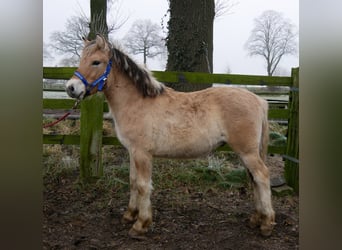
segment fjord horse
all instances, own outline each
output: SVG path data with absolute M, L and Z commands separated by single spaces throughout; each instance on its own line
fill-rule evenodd
M 123 221 L 134 223 L 128 234 L 133 237 L 138 237 L 147 232 L 149 226 L 152 222 L 152 213 L 150 197 L 152 189 L 152 157 L 181 158 L 193 158 L 207 154 L 222 144 L 227 143 L 240 156 L 250 175 L 253 185 L 256 211 L 252 215 L 249 222 L 252 227 L 260 226 L 261 233 L 266 236 L 270 235 L 274 226 L 275 215 L 271 202 L 271 196 L 269 172 L 264 162 L 266 156 L 268 140 L 268 105 L 266 101 L 249 91 L 236 88 L 218 87 L 187 93 L 178 92 L 157 81 L 147 69 L 138 65 L 127 55 L 113 46 L 103 37 L 99 35 L 92 41 L 85 40 L 85 46 L 80 60 L 80 64 L 75 74 L 66 84 L 66 92 L 73 98 L 82 99 L 99 91 L 103 91 L 108 103 L 114 120 L 116 135 L 129 152 L 130 160 L 130 198 L 127 211 L 123 214 Z

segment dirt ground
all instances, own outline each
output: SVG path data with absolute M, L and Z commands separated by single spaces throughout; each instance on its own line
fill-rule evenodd
M 43 207 L 43 249 L 235 249 L 299 249 L 298 212 L 298 196 L 272 197 L 274 209 L 276 213 L 276 225 L 272 236 L 266 238 L 260 235 L 259 229 L 249 229 L 248 224 L 249 215 L 254 211 L 252 192 L 248 185 L 236 188 L 222 189 L 209 188 L 200 192 L 185 185 L 169 189 L 161 189 L 155 188 L 151 197 L 153 206 L 153 224 L 145 238 L 139 240 L 128 238 L 128 231 L 131 225 L 121 224 L 120 220 L 127 206 L 129 198 L 129 191 L 112 189 L 109 194 L 100 188 L 79 188 L 77 184 L 78 171 L 74 171 L 70 174 L 62 175 L 57 178 L 45 178 L 44 182 Z M 282 165 L 279 160 L 269 157 L 268 164 L 271 170 L 272 175 L 278 174 Z

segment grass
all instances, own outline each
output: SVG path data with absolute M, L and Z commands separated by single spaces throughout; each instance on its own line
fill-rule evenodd
M 219 152 L 204 158 L 193 160 L 184 160 L 154 159 L 153 166 L 153 183 L 154 189 L 174 189 L 178 187 L 188 187 L 197 192 L 213 188 L 216 189 L 237 187 L 243 185 L 246 181 L 243 168 L 238 158 L 231 152 Z M 104 175 L 96 180 L 92 187 L 98 190 L 109 192 L 125 192 L 129 190 L 129 158 L 126 150 L 118 146 L 106 146 L 103 153 Z M 43 175 L 45 183 L 54 182 L 59 182 L 65 177 L 79 175 L 79 166 L 78 162 L 79 154 L 79 148 L 76 146 L 54 145 L 44 145 L 43 150 L 43 158 L 44 164 Z M 80 183 L 76 181 L 77 186 L 80 187 Z
M 208 156 L 194 160 L 184 160 L 154 159 L 153 166 L 153 183 L 154 189 L 168 189 L 172 190 L 181 187 L 191 187 L 192 190 L 201 192 L 211 189 L 226 189 L 240 187 L 246 184 L 247 180 L 246 173 L 237 155 L 232 152 L 216 152 Z M 97 179 L 92 188 L 111 193 L 123 193 L 129 191 L 129 157 L 126 149 L 120 146 L 103 146 L 103 155 L 104 175 Z M 78 176 L 79 172 L 79 146 L 61 145 L 43 145 L 43 175 L 45 183 L 54 182 L 59 182 L 64 178 L 71 176 Z M 75 134 L 79 133 L 79 121 L 68 120 L 60 123 L 56 126 L 52 128 L 44 129 L 44 133 L 54 133 Z M 284 127 L 277 124 L 270 124 L 270 131 L 282 135 L 286 133 Z M 113 133 L 111 123 L 105 120 L 104 125 L 104 134 L 108 135 Z M 76 186 L 80 187 L 79 182 L 76 180 Z
M 67 175 L 72 174 L 77 171 L 78 167 L 78 147 L 74 146 L 70 146 L 52 145 L 43 145 L 43 176 L 48 178 L 52 178 L 53 180 L 57 180 L 62 177 Z
M 245 172 L 239 160 L 235 154 L 231 152 L 217 152 L 209 156 L 194 160 L 171 160 L 159 159 L 155 161 L 154 168 L 155 168 L 154 175 L 154 184 L 156 188 L 165 189 L 170 189 L 176 186 L 187 186 L 197 190 L 198 191 L 204 191 L 213 188 L 217 189 L 224 188 L 229 188 L 244 185 L 246 179 L 233 177 L 238 173 Z
M 277 123 L 273 122 L 271 123 L 269 123 L 269 144 L 273 146 L 281 146 L 286 145 L 286 143 L 287 137 L 286 139 L 287 131 L 287 126 L 281 125 Z

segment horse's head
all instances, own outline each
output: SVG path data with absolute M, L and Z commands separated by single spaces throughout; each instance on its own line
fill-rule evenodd
M 111 68 L 111 49 L 109 44 L 103 36 L 97 35 L 95 40 L 91 41 L 84 39 L 84 47 L 80 61 L 79 67 L 75 72 L 73 77 L 66 83 L 66 91 L 70 97 L 78 99 L 82 99 L 89 95 L 96 93 L 97 91 L 101 91 L 105 84 L 106 80 L 109 75 Z

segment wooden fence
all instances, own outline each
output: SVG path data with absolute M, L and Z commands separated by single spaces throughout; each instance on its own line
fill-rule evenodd
M 181 72 L 168 72 L 154 71 L 153 74 L 159 81 L 166 83 L 176 84 L 180 82 L 184 84 L 190 83 L 203 84 L 213 84 L 246 85 L 251 86 L 256 85 L 266 86 L 269 88 L 257 90 L 257 94 L 266 96 L 289 95 L 289 102 L 269 101 L 270 106 L 269 111 L 269 121 L 288 121 L 288 131 L 287 144 L 278 146 L 273 145 L 269 145 L 268 150 L 269 153 L 285 155 L 285 175 L 287 183 L 291 186 L 298 192 L 298 170 L 299 166 L 298 157 L 298 104 L 299 68 L 294 68 L 290 77 L 278 77 L 222 74 L 216 74 Z M 43 134 L 43 144 L 52 144 L 80 145 L 80 167 L 81 177 L 85 177 L 93 175 L 102 175 L 102 145 L 121 145 L 116 137 L 102 137 L 102 122 L 103 112 L 108 112 L 108 108 L 107 104 L 104 100 L 102 92 L 101 94 L 89 97 L 81 102 L 81 128 L 80 135 L 54 134 Z M 73 74 L 76 68 L 68 67 L 43 67 L 43 78 L 48 79 L 69 79 Z M 75 102 L 73 99 L 43 99 L 43 109 L 63 110 L 67 110 L 71 108 Z M 217 149 L 219 150 L 229 150 L 231 149 L 226 145 Z M 279 93 L 279 87 L 287 87 L 284 93 L 284 88 Z

